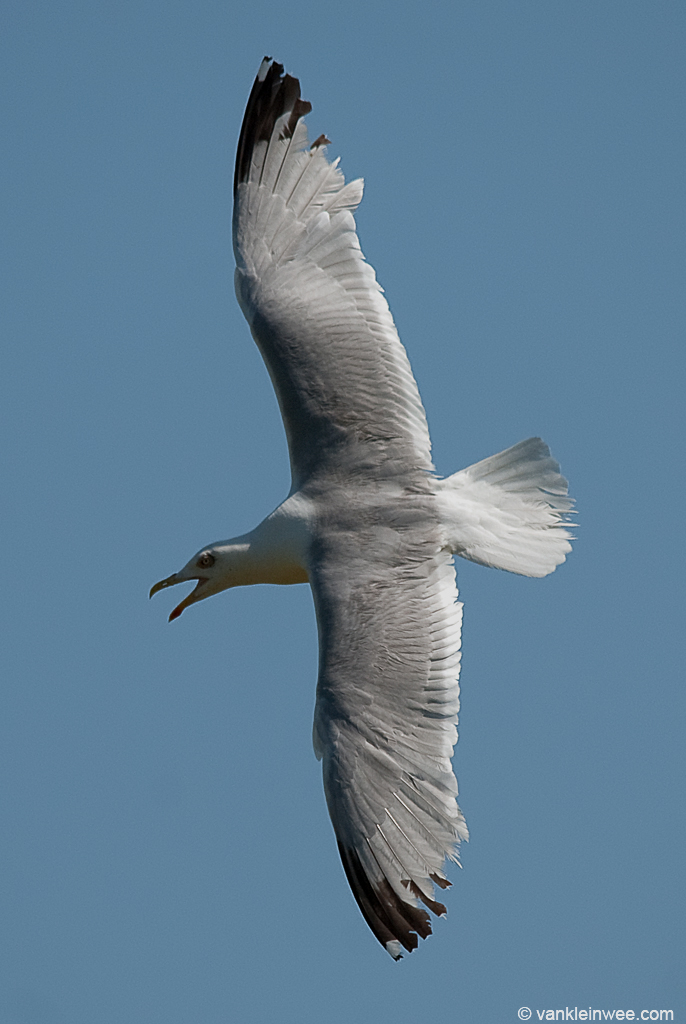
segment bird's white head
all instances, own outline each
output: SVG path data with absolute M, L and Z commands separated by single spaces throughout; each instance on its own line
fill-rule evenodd
M 198 580 L 196 587 L 170 614 L 169 621 L 176 619 L 190 605 L 231 587 L 245 585 L 252 582 L 252 563 L 250 539 L 246 536 L 229 541 L 219 542 L 205 547 L 198 551 L 180 571 L 160 581 L 153 586 L 150 592 L 150 598 L 163 589 L 181 583 Z

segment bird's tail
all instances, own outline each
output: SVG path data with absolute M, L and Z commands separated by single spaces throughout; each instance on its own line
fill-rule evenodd
M 531 438 L 467 468 L 439 482 L 439 499 L 448 534 L 448 543 L 452 552 L 477 563 L 533 577 L 542 577 L 552 572 L 570 550 L 569 516 L 574 502 L 568 495 L 568 485 L 548 447 L 540 438 Z

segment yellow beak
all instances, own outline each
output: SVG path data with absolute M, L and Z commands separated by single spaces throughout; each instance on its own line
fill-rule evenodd
M 160 581 L 153 586 L 150 591 L 149 596 L 151 598 L 157 593 L 166 588 L 174 585 L 175 583 L 180 582 L 177 578 L 178 574 L 173 574 L 169 577 Z

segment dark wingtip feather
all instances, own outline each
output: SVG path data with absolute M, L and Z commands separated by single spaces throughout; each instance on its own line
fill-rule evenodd
M 300 99 L 300 81 L 284 72 L 284 66 L 266 57 L 261 65 L 249 96 L 238 142 L 234 181 L 234 193 L 239 183 L 248 179 L 253 149 L 257 143 L 271 138 L 276 121 L 287 111 L 292 111 L 284 131 L 285 138 L 291 136 L 299 120 L 312 110 L 310 102 Z
M 449 880 L 445 878 L 440 876 L 434 872 L 431 872 L 429 877 L 439 888 L 443 889 L 450 888 L 452 884 Z
M 322 134 L 311 144 L 310 149 L 312 150 L 331 143 L 331 140 L 324 134 Z
M 432 933 L 429 915 L 426 911 L 403 901 L 385 879 L 379 884 L 370 880 L 355 849 L 344 845 L 339 841 L 338 846 L 345 872 L 353 894 L 364 917 L 378 941 L 388 949 L 395 960 L 401 957 L 387 948 L 389 943 L 395 944 L 400 943 L 409 953 L 418 947 L 418 937 L 425 938 Z M 445 908 L 438 904 L 434 905 L 444 913 Z
M 447 909 L 443 904 L 433 900 L 424 894 L 414 882 L 410 880 L 403 880 L 402 884 L 409 888 L 415 897 L 419 899 L 437 916 L 447 916 Z

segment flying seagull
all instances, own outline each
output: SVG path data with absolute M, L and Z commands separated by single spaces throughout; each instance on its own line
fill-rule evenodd
M 325 135 L 309 145 L 304 119 L 312 104 L 301 99 L 299 81 L 265 57 L 252 88 L 239 138 L 234 183 L 235 292 L 276 390 L 288 441 L 293 486 L 286 500 L 250 533 L 205 546 L 177 573 L 157 583 L 150 592 L 193 580 L 198 585 L 170 614 L 175 620 L 188 606 L 233 586 L 310 583 L 316 609 L 320 655 L 313 737 L 316 755 L 322 762 L 325 793 L 343 865 L 355 899 L 375 936 L 395 960 L 432 932 L 427 908 L 440 917 L 447 912 L 434 891 L 451 885 L 444 872 L 446 858 L 457 863 L 458 843 L 468 837 L 450 761 L 457 734 L 462 605 L 458 602 L 453 555 L 527 576 L 542 577 L 552 572 L 571 549 L 568 516 L 572 503 L 558 464 L 540 438 L 532 438 L 444 479 L 435 473 L 425 413 L 409 363 L 375 273 L 361 252 L 353 213 L 363 197 L 362 180 L 346 183 L 337 162 L 328 162 Z

